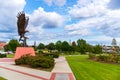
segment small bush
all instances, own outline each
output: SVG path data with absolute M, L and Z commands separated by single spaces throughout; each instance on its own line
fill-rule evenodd
M 114 55 L 113 60 L 113 62 L 118 63 L 120 60 L 120 55 Z
M 5 54 L 0 54 L 0 58 L 3 58 L 8 56 Z
M 89 54 L 89 58 L 92 59 L 99 61 L 107 62 L 114 63 L 120 63 L 120 54 L 102 54 L 95 56 L 95 54 Z
M 97 56 L 97 60 L 100 61 L 108 61 L 108 56 L 104 55 L 101 55 L 101 54 Z
M 96 54 L 94 54 L 90 53 L 89 55 L 89 59 L 95 59 L 96 58 Z

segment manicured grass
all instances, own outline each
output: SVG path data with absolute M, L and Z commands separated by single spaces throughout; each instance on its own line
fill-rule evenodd
M 2 77 L 0 77 L 0 80 L 8 80 Z
M 14 56 L 14 54 L 7 54 L 7 58 L 13 58 Z
M 112 64 L 103 63 L 91 61 L 92 60 L 88 60 L 88 56 L 86 55 L 81 55 L 77 56 L 66 56 L 66 58 L 76 78 L 76 80 L 120 80 L 120 65 Z

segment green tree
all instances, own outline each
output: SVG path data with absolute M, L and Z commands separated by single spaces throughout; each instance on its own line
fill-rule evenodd
M 77 40 L 78 48 L 77 47 L 78 51 L 82 54 L 85 54 L 86 50 L 86 41 L 82 39 L 78 39 L 80 40 Z
M 77 46 L 75 41 L 73 41 L 72 44 L 72 50 L 74 53 L 77 49 Z
M 40 43 L 37 48 L 38 49 L 45 49 L 45 45 L 42 43 Z
M 55 50 L 55 46 L 54 43 L 50 43 L 46 46 L 47 48 L 47 49 L 51 50 Z
M 4 51 L 10 51 L 10 46 L 9 45 L 5 45 L 4 47 Z
M 102 53 L 102 47 L 100 45 L 96 45 L 95 47 L 94 45 L 94 52 L 95 54 L 99 54 Z
M 63 50 L 61 49 L 62 45 L 62 42 L 60 40 L 56 42 L 55 47 L 58 51 L 59 51 Z
M 7 45 L 3 48 L 5 48 L 5 51 L 12 51 L 12 52 L 16 51 L 16 48 L 21 45 L 19 43 L 16 39 L 13 39 L 9 41 L 8 45 Z
M 91 52 L 91 54 L 94 50 L 94 47 L 92 45 L 88 44 L 86 44 L 86 52 Z
M 70 46 L 68 42 L 66 41 L 65 40 L 62 44 L 62 49 L 61 47 L 62 51 L 69 51 Z

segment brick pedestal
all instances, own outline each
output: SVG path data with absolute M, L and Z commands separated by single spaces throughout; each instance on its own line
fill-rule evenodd
M 24 55 L 29 54 L 32 56 L 35 56 L 35 52 L 33 48 L 34 47 L 17 47 L 15 54 L 14 59 L 17 59 Z

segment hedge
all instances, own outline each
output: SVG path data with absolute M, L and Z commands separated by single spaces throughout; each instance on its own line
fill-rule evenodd
M 20 58 L 15 60 L 15 64 L 18 65 L 22 65 L 23 64 L 28 65 L 35 68 L 41 67 L 42 68 L 49 68 L 54 67 L 54 59 L 53 58 L 49 58 L 42 56 L 35 56 L 25 55 Z
M 92 59 L 93 61 L 93 59 L 97 61 L 100 61 L 114 63 L 120 63 L 120 54 L 103 54 L 97 55 L 93 54 L 89 54 L 89 59 Z
M 3 58 L 8 56 L 5 54 L 0 54 L 0 58 Z

